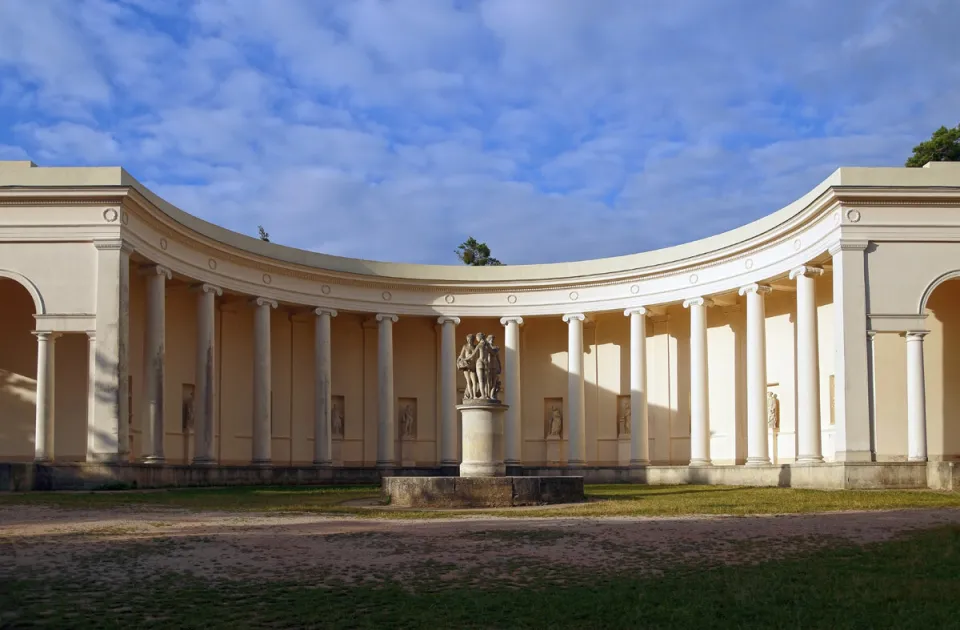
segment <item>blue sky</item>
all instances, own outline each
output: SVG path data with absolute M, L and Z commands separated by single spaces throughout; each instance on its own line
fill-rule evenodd
M 0 159 L 31 159 L 41 165 L 122 165 L 153 190 L 192 214 L 252 236 L 262 223 L 275 242 L 333 254 L 394 261 L 453 264 L 456 244 L 473 234 L 507 264 L 565 261 L 625 254 L 685 242 L 742 225 L 789 203 L 841 165 L 902 165 L 914 145 L 940 126 L 960 123 L 960 3 L 953 0 L 722 0 L 395 0 L 328 1 L 314 0 L 0 0 Z

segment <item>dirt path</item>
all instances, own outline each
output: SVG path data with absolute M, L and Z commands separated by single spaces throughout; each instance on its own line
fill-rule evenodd
M 67 576 L 107 583 L 170 572 L 187 572 L 204 578 L 290 580 L 324 583 L 354 583 L 392 579 L 410 582 L 439 579 L 524 581 L 528 579 L 561 578 L 570 572 L 587 570 L 656 573 L 678 563 L 716 564 L 754 562 L 839 543 L 862 543 L 886 540 L 909 531 L 946 524 L 960 525 L 960 510 L 948 509 L 750 517 L 619 518 L 601 519 L 479 519 L 396 521 L 332 517 L 120 509 L 88 511 L 19 506 L 0 508 L 0 578 L 17 574 Z

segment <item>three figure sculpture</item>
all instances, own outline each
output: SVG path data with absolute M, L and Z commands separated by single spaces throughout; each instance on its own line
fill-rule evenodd
M 494 345 L 494 336 L 480 333 L 466 335 L 466 342 L 462 347 L 457 359 L 457 368 L 463 372 L 466 383 L 463 402 L 470 400 L 496 400 L 501 389 L 501 365 L 498 345 Z

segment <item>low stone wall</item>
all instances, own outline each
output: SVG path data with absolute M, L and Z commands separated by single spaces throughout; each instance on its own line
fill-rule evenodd
M 584 498 L 584 481 L 582 476 L 560 476 L 538 477 L 385 477 L 382 482 L 382 492 L 392 507 L 435 508 L 494 508 L 582 502 Z
M 960 463 L 956 462 L 886 462 L 882 463 L 830 463 L 806 465 L 800 464 L 755 467 L 733 466 L 690 467 L 686 466 L 608 467 L 511 467 L 509 474 L 519 477 L 551 477 L 574 476 L 583 477 L 585 483 L 635 483 L 657 485 L 689 484 L 786 487 L 825 489 L 930 488 L 942 490 L 960 490 Z M 59 490 L 80 490 L 247 485 L 322 485 L 379 484 L 383 477 L 426 476 L 430 477 L 455 476 L 456 470 L 428 467 L 395 469 L 387 473 L 372 467 L 350 468 L 223 466 L 202 467 L 170 465 L 64 463 L 60 464 L 0 463 L 0 491 Z

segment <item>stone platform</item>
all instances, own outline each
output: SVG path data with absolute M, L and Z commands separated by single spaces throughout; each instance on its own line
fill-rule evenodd
M 514 476 L 507 477 L 385 477 L 382 481 L 382 492 L 393 507 L 456 508 L 493 508 L 583 502 L 584 498 L 584 478 L 580 476 Z

